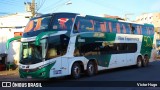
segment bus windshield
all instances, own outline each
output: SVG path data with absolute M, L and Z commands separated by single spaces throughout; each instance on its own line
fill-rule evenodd
M 34 19 L 31 19 L 27 25 L 24 31 L 25 32 L 35 31 L 45 29 L 49 28 L 48 27 L 49 21 L 50 23 L 51 16 L 45 16 L 47 17 L 42 17 Z
M 35 42 L 30 42 L 28 43 L 22 43 L 22 54 L 21 58 L 20 63 L 25 64 L 33 64 L 37 63 L 42 62 L 42 53 L 43 49 L 42 48 L 44 47 L 40 46 L 37 46 L 33 43 Z

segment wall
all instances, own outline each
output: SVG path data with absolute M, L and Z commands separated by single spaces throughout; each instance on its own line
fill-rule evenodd
M 6 44 L 7 40 L 14 37 L 14 32 L 23 32 L 24 28 L 19 29 L 9 28 L 0 28 L 0 33 L 1 31 L 0 36 L 0 53 L 7 53 L 8 54 L 7 58 L 7 62 L 13 62 L 15 59 L 18 63 L 19 59 L 19 55 L 20 47 L 20 42 L 18 41 L 14 41 L 10 43 L 10 46 L 8 50 L 6 48 Z

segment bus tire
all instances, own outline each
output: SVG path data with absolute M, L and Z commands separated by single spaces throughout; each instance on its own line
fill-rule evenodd
M 89 61 L 87 65 L 87 75 L 89 76 L 93 76 L 96 72 L 96 66 L 94 65 L 96 65 L 93 61 Z
M 79 63 L 75 63 L 72 65 L 71 74 L 72 78 L 76 79 L 80 78 L 81 74 L 81 68 Z
M 145 55 L 143 61 L 143 67 L 144 67 L 148 66 L 149 62 L 149 58 L 148 55 Z
M 137 64 L 135 65 L 139 68 L 142 67 L 142 57 L 140 56 L 138 56 L 137 60 Z

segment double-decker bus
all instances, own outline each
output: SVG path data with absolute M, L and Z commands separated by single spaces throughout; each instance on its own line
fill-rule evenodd
M 120 67 L 133 65 L 137 65 L 137 67 L 144 67 L 148 65 L 151 54 L 154 32 L 154 26 L 149 24 L 139 24 L 128 22 L 120 21 L 115 19 L 111 19 L 102 17 L 91 16 L 87 15 L 83 16 L 75 13 L 55 13 L 51 14 L 48 14 L 33 18 L 30 20 L 25 29 L 23 35 L 21 39 L 21 51 L 19 69 L 19 73 L 21 78 L 49 78 L 70 75 L 74 78 L 79 78 L 83 72 L 90 76 L 95 75 L 98 71 L 108 69 Z

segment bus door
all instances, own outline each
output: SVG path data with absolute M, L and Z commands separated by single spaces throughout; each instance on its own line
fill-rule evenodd
M 60 68 L 62 71 L 63 76 L 64 75 L 68 75 L 69 68 L 68 63 L 68 59 L 70 58 L 66 57 L 61 57 L 61 68 Z
M 60 47 L 61 61 L 61 68 L 60 69 L 62 70 L 62 74 L 64 75 L 68 75 L 69 69 L 69 62 L 68 62 L 70 58 L 69 59 L 69 55 L 72 55 L 72 53 L 67 55 L 68 51 L 66 50 L 70 49 L 69 50 L 74 48 L 70 48 L 74 46 L 70 46 L 69 43 L 70 38 L 66 35 L 61 35 L 60 38 Z M 75 50 L 70 50 L 73 51 Z
M 116 62 L 117 60 L 117 65 L 120 66 L 125 66 L 126 64 L 126 52 L 125 54 L 126 50 L 126 44 L 124 43 L 117 43 L 117 58 Z
M 135 55 L 138 47 L 136 46 L 138 46 L 137 43 L 128 43 L 127 46 L 126 50 L 127 48 L 127 54 L 126 52 L 127 58 L 127 65 L 133 65 L 135 62 L 136 58 L 134 57 L 137 55 Z

